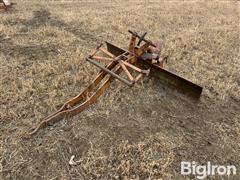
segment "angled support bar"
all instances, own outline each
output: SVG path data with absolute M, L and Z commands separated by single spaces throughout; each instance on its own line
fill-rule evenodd
M 99 63 L 87 57 L 86 60 L 91 63 L 98 67 L 112 76 L 123 82 L 129 86 L 133 86 L 134 85 L 134 81 L 129 81 L 116 74 L 110 70 L 103 66 Z

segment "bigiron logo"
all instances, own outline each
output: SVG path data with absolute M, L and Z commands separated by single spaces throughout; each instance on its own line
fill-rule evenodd
M 207 177 L 208 176 L 217 176 L 215 175 L 221 176 L 225 176 L 236 175 L 237 171 L 236 167 L 233 165 L 229 165 L 225 166 L 221 165 L 212 165 L 211 162 L 207 162 L 207 164 L 205 165 L 200 165 L 195 162 L 196 161 L 190 162 L 182 161 L 181 164 L 181 174 L 184 175 L 195 175 L 197 179 L 203 179 Z

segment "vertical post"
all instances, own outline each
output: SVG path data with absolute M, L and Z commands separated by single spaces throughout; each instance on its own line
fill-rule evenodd
M 134 52 L 136 41 L 136 36 L 137 35 L 133 34 L 132 35 L 129 46 L 129 52 L 135 53 Z

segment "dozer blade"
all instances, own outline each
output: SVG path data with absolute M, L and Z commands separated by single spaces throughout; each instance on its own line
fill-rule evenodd
M 111 53 L 116 56 L 118 56 L 124 53 L 126 53 L 126 51 L 110 43 L 106 41 L 105 42 L 107 46 L 107 50 Z
M 174 87 L 175 88 L 181 93 L 185 94 L 189 96 L 197 99 L 200 98 L 202 91 L 202 87 L 187 80 L 179 76 L 160 67 L 154 64 L 149 63 L 152 68 L 151 69 L 151 75 L 161 80 L 162 82 Z M 125 52 L 127 52 L 126 51 L 108 42 L 106 42 L 107 47 L 108 51 L 117 56 Z
M 170 85 L 177 89 L 179 92 L 187 95 L 194 98 L 199 99 L 201 95 L 203 87 L 202 89 L 202 87 L 179 76 L 162 68 L 156 65 L 152 64 L 150 65 L 154 68 L 151 69 L 151 75 L 161 80 L 161 81 Z

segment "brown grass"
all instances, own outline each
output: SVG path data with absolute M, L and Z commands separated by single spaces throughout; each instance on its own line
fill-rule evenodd
M 216 164 L 235 164 L 239 171 L 240 163 L 240 97 L 239 10 L 240 6 L 239 1 L 91 1 L 36 1 L 23 0 L 18 2 L 14 9 L 7 13 L 1 13 L 0 26 L 0 134 L 0 179 L 66 179 L 93 178 L 107 179 L 114 178 L 136 179 L 149 178 L 176 179 L 195 178 L 191 176 L 185 177 L 180 175 L 180 160 L 194 161 L 205 164 L 208 160 Z M 108 92 L 100 99 L 98 103 L 82 113 L 71 119 L 65 120 L 43 130 L 29 140 L 22 139 L 21 135 L 34 125 L 43 117 L 59 108 L 65 101 L 74 96 L 84 89 L 96 75 L 98 70 L 83 60 L 84 56 L 101 41 L 106 40 L 126 48 L 129 40 L 128 28 L 140 32 L 148 31 L 150 39 L 163 39 L 165 43 L 164 54 L 169 55 L 168 69 L 204 87 L 202 97 L 198 103 L 192 101 L 186 97 L 164 86 L 155 79 L 146 77 L 132 88 L 127 87 L 116 80 Z M 73 154 L 80 162 L 75 166 L 69 166 L 68 161 Z M 232 179 L 238 179 L 236 175 Z

